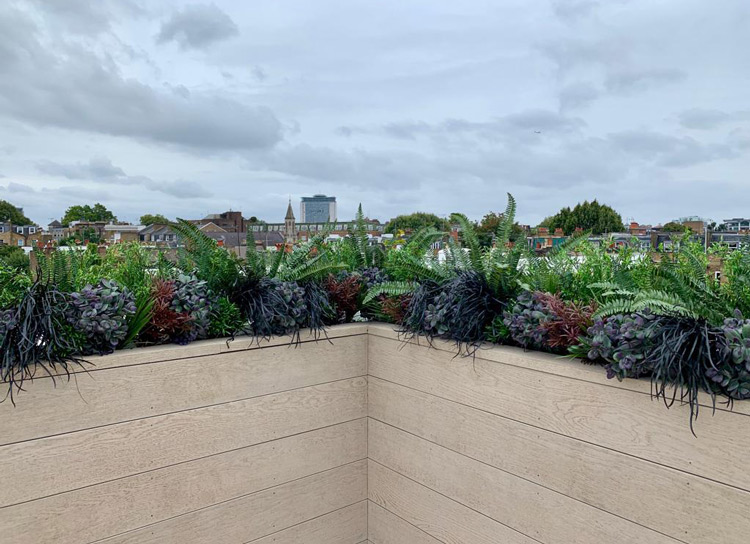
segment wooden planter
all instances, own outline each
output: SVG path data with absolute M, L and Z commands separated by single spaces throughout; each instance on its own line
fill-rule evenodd
M 97 365 L 53 386 L 51 378 L 38 378 L 17 396 L 18 407 L 0 403 L 0 539 L 3 543 L 260 544 L 374 544 L 591 543 L 747 543 L 750 532 L 750 403 L 736 403 L 732 412 L 721 406 L 713 416 L 707 399 L 696 424 L 697 439 L 689 432 L 687 407 L 667 408 L 650 398 L 649 382 L 607 380 L 600 369 L 544 354 L 499 347 L 480 350 L 475 358 L 456 357 L 451 344 L 404 344 L 389 325 L 344 325 L 328 330 L 330 341 L 307 338 L 297 347 L 289 347 L 287 337 L 257 344 L 248 339 L 203 341 L 186 347 L 166 346 L 133 350 L 91 360 Z

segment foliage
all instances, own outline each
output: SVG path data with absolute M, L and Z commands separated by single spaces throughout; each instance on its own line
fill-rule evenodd
M 109 247 L 103 256 L 96 258 L 89 258 L 82 263 L 83 268 L 76 283 L 94 283 L 101 278 L 109 278 L 126 287 L 136 295 L 140 296 L 149 292 L 152 279 L 152 271 L 156 266 L 157 257 L 148 249 L 136 242 L 117 244 Z
M 0 263 L 17 271 L 28 272 L 30 260 L 23 249 L 19 247 L 10 245 L 0 245 Z
M 16 305 L 22 298 L 31 285 L 31 279 L 28 274 L 20 273 L 15 269 L 5 265 L 0 261 L 0 310 Z
M 52 377 L 60 371 L 68 375 L 73 365 L 83 366 L 84 361 L 75 355 L 78 337 L 67 322 L 65 315 L 68 305 L 66 294 L 60 291 L 51 283 L 35 281 L 16 306 L 9 312 L 5 312 L 0 351 L 0 380 L 7 384 L 9 397 L 14 403 L 14 394 L 22 389 L 24 381 L 33 378 L 39 370 Z
M 239 308 L 226 297 L 220 297 L 214 305 L 210 315 L 209 336 L 214 337 L 233 337 L 239 332 L 243 331 L 246 326 L 246 322 L 243 318 Z
M 400 215 L 394 218 L 387 223 L 385 228 L 385 232 L 395 234 L 401 231 L 412 231 L 414 232 L 425 229 L 430 229 L 440 231 L 446 231 L 450 229 L 450 223 L 446 220 L 434 214 L 421 212 L 417 212 L 406 215 Z
M 498 227 L 503 221 L 504 217 L 502 213 L 491 212 L 485 215 L 476 227 L 477 236 L 482 247 L 490 247 L 493 242 L 495 233 Z M 524 241 L 525 231 L 517 222 L 512 224 L 510 241 L 516 243 Z
M 135 297 L 127 288 L 123 288 L 113 280 L 101 279 L 97 285 L 88 285 L 80 291 L 69 295 L 69 303 L 65 314 L 68 323 L 78 331 L 82 332 L 85 338 L 80 350 L 83 354 L 105 354 L 113 352 L 117 347 L 128 335 L 128 323 L 130 319 L 136 312 Z
M 550 350 L 566 352 L 572 346 L 577 345 L 579 337 L 583 335 L 592 323 L 592 317 L 596 306 L 563 300 L 559 295 L 548 293 L 542 293 L 541 299 L 546 311 L 552 318 L 541 324 L 545 334 L 546 345 Z
M 652 371 L 652 365 L 647 359 L 647 355 L 654 345 L 659 331 L 660 323 L 656 316 L 647 310 L 638 314 L 618 315 L 595 318 L 593 324 L 587 329 L 586 334 L 580 336 L 578 345 L 569 347 L 571 353 L 575 356 L 605 365 L 608 378 L 622 379 L 649 376 Z
M 715 366 L 711 366 L 706 370 L 707 376 L 712 382 L 712 388 L 715 392 L 724 394 L 733 399 L 750 399 L 750 320 L 744 319 L 738 310 L 734 316 L 725 320 L 721 329 L 724 336 L 722 346 L 723 360 Z
M 551 231 L 561 227 L 565 235 L 571 235 L 578 228 L 596 235 L 614 232 L 622 232 L 624 228 L 621 216 L 610 206 L 599 204 L 597 200 L 589 202 L 578 203 L 572 210 L 568 207 L 563 208 L 555 215 L 547 218 L 540 223 L 539 227 L 548 227 Z
M 74 221 L 102 222 L 111 223 L 117 221 L 117 217 L 101 203 L 97 203 L 92 206 L 87 204 L 85 205 L 75 205 L 68 208 L 61 219 L 61 223 L 65 226 L 69 226 Z
M 181 343 L 192 335 L 193 327 L 193 318 L 188 312 L 176 312 L 172 305 L 176 289 L 174 281 L 159 278 L 153 282 L 151 297 L 153 301 L 151 319 L 141 332 L 140 337 L 143 342 L 157 344 L 174 342 Z
M 168 225 L 173 222 L 161 214 L 146 214 L 141 216 L 139 220 L 139 224 L 145 226 L 149 226 L 154 224 L 163 225 Z
M 750 245 L 743 244 L 740 248 L 726 255 L 723 261 L 723 275 L 724 281 L 719 288 L 723 297 L 728 300 L 729 304 L 740 311 L 743 315 L 750 315 Z
M 546 345 L 546 330 L 543 325 L 553 318 L 543 300 L 543 293 L 537 292 L 523 292 L 509 309 L 504 312 L 503 322 L 508 332 L 508 336 L 516 343 L 525 349 L 540 349 Z
M 686 226 L 680 223 L 672 221 L 667 223 L 661 227 L 661 231 L 671 233 L 681 233 L 690 232 L 690 229 Z
M 214 303 L 212 295 L 205 281 L 198 280 L 196 277 L 183 274 L 179 274 L 173 282 L 174 286 L 174 292 L 170 307 L 176 314 L 188 314 L 191 319 L 191 327 L 189 333 L 173 340 L 177 343 L 186 344 L 196 339 L 201 339 L 207 337 L 212 308 Z
M 85 286 L 93 278 L 87 277 L 87 272 L 92 268 L 100 265 L 101 259 L 94 248 L 81 249 L 59 250 L 46 254 L 40 251 L 36 251 L 37 267 L 35 274 L 37 279 L 42 282 L 54 284 L 60 290 L 67 292 L 73 292 Z
M 344 255 L 346 255 L 346 263 L 350 270 L 357 270 L 369 267 L 375 267 L 382 265 L 385 254 L 384 250 L 381 246 L 371 244 L 368 234 L 366 220 L 363 213 L 361 204 L 359 204 L 353 227 L 350 230 L 349 234 L 341 243 Z
M 172 227 L 175 231 L 184 245 L 180 250 L 178 267 L 186 272 L 195 275 L 197 279 L 205 281 L 210 291 L 217 293 L 229 293 L 239 278 L 241 271 L 241 262 L 234 254 L 219 246 L 217 242 L 199 230 L 197 226 L 185 220 L 179 219 Z
M 28 217 L 24 215 L 23 210 L 4 200 L 0 200 L 0 222 L 4 222 L 11 223 L 15 225 L 25 226 L 34 224 Z
M 342 273 L 338 275 L 330 274 L 324 283 L 324 287 L 328 294 L 329 299 L 336 316 L 335 322 L 340 323 L 346 323 L 351 322 L 353 317 L 359 309 L 359 298 L 362 287 L 361 278 L 357 275 Z

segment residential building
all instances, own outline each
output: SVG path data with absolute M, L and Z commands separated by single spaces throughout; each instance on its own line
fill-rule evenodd
M 112 244 L 139 241 L 140 239 L 140 232 L 145 228 L 141 225 L 120 225 L 113 224 L 104 226 L 104 236 L 101 240 Z
M 109 224 L 105 221 L 72 221 L 65 231 L 65 237 L 73 237 L 84 241 L 93 238 L 105 239 L 105 227 Z
M 691 216 L 687 217 L 683 217 L 674 221 L 686 227 L 696 234 L 703 234 L 705 231 L 709 221 L 700 217 L 696 216 Z
M 733 218 L 731 219 L 724 219 L 723 222 L 725 226 L 725 230 L 729 232 L 750 232 L 750 219 L 746 218 Z
M 19 247 L 30 246 L 38 246 L 42 241 L 42 232 L 41 228 L 35 225 L 18 225 L 10 223 L 0 223 L 0 245 L 11 245 Z
M 65 228 L 60 221 L 54 220 L 47 226 L 47 234 L 52 241 L 58 241 L 65 238 Z
M 217 214 L 210 214 L 202 219 L 194 220 L 190 221 L 200 227 L 212 223 L 227 232 L 245 232 L 245 221 L 241 211 L 228 211 Z
M 148 245 L 153 245 L 163 247 L 177 247 L 178 243 L 178 237 L 170 225 L 153 224 L 143 228 L 139 232 L 139 239 L 141 243 Z
M 300 223 L 316 223 L 337 222 L 336 196 L 328 196 L 321 194 L 317 194 L 310 197 L 302 197 L 300 205 Z

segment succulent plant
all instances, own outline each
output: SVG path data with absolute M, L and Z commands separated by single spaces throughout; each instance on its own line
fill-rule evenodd
M 361 281 L 367 289 L 377 284 L 383 283 L 390 280 L 390 279 L 386 271 L 376 267 L 369 267 L 361 270 L 360 273 Z
M 540 349 L 546 345 L 546 331 L 544 324 L 555 318 L 543 300 L 543 293 L 526 291 L 521 294 L 510 308 L 504 312 L 503 322 L 510 338 L 521 346 L 528 349 Z
M 82 333 L 84 338 L 81 348 L 84 354 L 98 353 L 103 354 L 111 353 L 128 334 L 128 319 L 136 313 L 135 296 L 126 288 L 121 286 L 113 280 L 102 279 L 95 285 L 87 285 L 80 291 L 69 294 L 69 304 L 65 312 L 67 322 L 76 330 Z
M 722 348 L 724 359 L 720 364 L 706 369 L 706 374 L 715 386 L 715 392 L 724 394 L 735 399 L 750 399 L 750 319 L 744 319 L 739 311 L 735 311 L 735 317 L 725 319 L 722 328 L 724 344 Z
M 277 334 L 290 334 L 297 331 L 304 326 L 307 319 L 307 305 L 305 299 L 305 289 L 300 286 L 295 282 L 286 282 L 274 279 L 270 280 L 271 288 L 276 299 L 280 304 L 271 321 L 271 325 Z
M 635 378 L 650 375 L 653 369 L 651 363 L 647 362 L 648 354 L 659 333 L 660 323 L 655 315 L 648 310 L 635 314 L 619 314 L 604 318 L 597 318 L 584 336 L 580 338 L 580 344 L 570 349 L 572 354 L 595 362 L 604 362 L 608 378 L 616 377 L 620 380 L 626 377 Z
M 199 280 L 194 276 L 180 274 L 174 281 L 174 294 L 170 306 L 173 311 L 179 314 L 188 314 L 192 319 L 192 326 L 190 332 L 174 339 L 175 343 L 186 344 L 196 339 L 207 338 L 209 329 L 211 312 L 215 302 L 208 287 L 207 282 Z

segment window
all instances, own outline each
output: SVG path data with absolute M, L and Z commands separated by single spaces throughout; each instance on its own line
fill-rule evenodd
M 16 227 L 16 232 L 19 234 L 23 234 L 23 227 Z
M 19 247 L 23 247 L 24 245 L 24 241 L 23 239 L 19 239 L 17 242 L 17 244 Z

